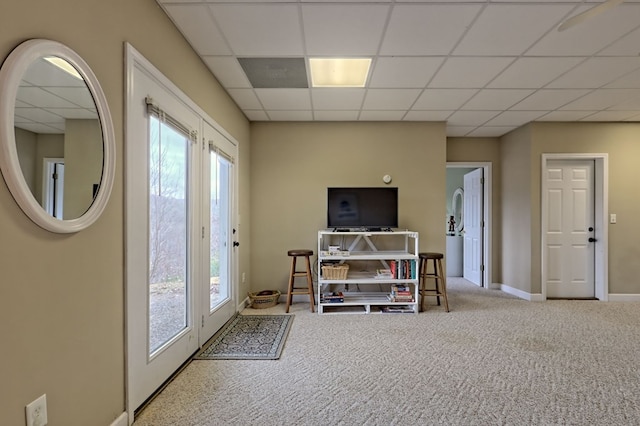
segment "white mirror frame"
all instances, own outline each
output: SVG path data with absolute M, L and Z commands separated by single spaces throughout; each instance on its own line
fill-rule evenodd
M 463 230 L 464 226 L 464 216 L 463 218 L 464 210 L 464 190 L 461 188 L 457 188 L 454 192 L 452 198 L 452 202 L 451 207 L 454 218 L 457 222 L 455 224 L 455 231 L 457 235 Z
M 115 138 L 112 120 L 104 93 L 96 77 L 89 66 L 78 54 L 68 47 L 55 41 L 40 39 L 32 39 L 22 43 L 11 52 L 0 69 L 0 168 L 11 193 L 18 204 L 29 218 L 39 226 L 49 231 L 59 233 L 73 233 L 85 229 L 96 221 L 105 209 L 112 189 L 115 172 Z M 14 113 L 17 93 L 21 81 L 28 67 L 35 61 L 44 56 L 56 56 L 64 59 L 76 68 L 83 78 L 94 100 L 100 121 L 103 141 L 103 168 L 99 188 L 92 204 L 81 217 L 67 220 L 60 220 L 48 214 L 36 200 L 26 182 L 21 169 L 16 148 Z

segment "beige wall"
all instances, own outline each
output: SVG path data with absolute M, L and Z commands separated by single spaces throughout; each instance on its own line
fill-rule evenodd
M 83 120 L 66 120 L 64 148 L 65 167 L 64 194 L 64 205 L 63 214 L 65 219 L 74 219 L 82 216 L 91 205 L 93 201 L 93 185 L 100 182 L 103 166 L 103 149 L 101 129 L 99 120 Z
M 542 153 L 607 153 L 609 161 L 609 212 L 618 214 L 618 224 L 608 225 L 609 237 L 609 294 L 640 294 L 640 286 L 637 278 L 640 274 L 640 264 L 636 260 L 640 254 L 635 231 L 637 227 L 635 219 L 640 213 L 640 203 L 634 195 L 636 191 L 637 160 L 640 156 L 640 147 L 637 142 L 640 137 L 640 125 L 632 123 L 533 123 L 509 134 L 501 139 L 502 182 L 502 283 L 532 294 L 541 294 L 541 181 Z
M 491 195 L 492 199 L 491 212 L 492 229 L 491 238 L 491 275 L 490 279 L 491 283 L 501 283 L 501 231 L 502 227 L 501 220 L 501 168 L 500 151 L 501 147 L 499 138 L 459 138 L 453 137 L 447 139 L 447 162 L 487 162 L 492 164 L 492 180 Z
M 246 120 L 170 22 L 154 0 L 84 0 L 56 0 L 45 5 L 41 0 L 13 0 L 2 4 L 4 13 L 0 13 L 0 58 L 4 59 L 20 42 L 32 38 L 46 38 L 62 42 L 78 52 L 92 68 L 103 88 L 114 120 L 117 152 L 117 170 L 113 192 L 105 212 L 98 221 L 86 230 L 72 235 L 53 234 L 36 226 L 22 213 L 9 192 L 4 181 L 0 181 L 0 358 L 0 425 L 25 425 L 25 405 L 46 392 L 50 425 L 108 425 L 125 410 L 123 239 L 123 169 L 124 41 L 129 42 L 240 142 L 240 165 L 249 165 L 249 127 Z M 248 170 L 242 170 L 240 177 L 240 214 L 248 205 Z M 248 231 L 241 234 L 241 268 L 248 270 Z
M 502 283 L 525 292 L 532 292 L 532 209 L 539 208 L 532 204 L 532 192 L 531 133 L 529 127 L 525 127 L 505 135 L 501 140 L 501 215 Z
M 640 215 L 640 202 L 637 197 L 638 175 L 638 159 L 640 159 L 640 125 L 633 123 L 574 123 L 570 124 L 548 123 L 533 123 L 532 128 L 531 168 L 532 172 L 532 202 L 534 206 L 540 206 L 541 186 L 541 154 L 546 153 L 607 153 L 609 161 L 609 213 L 617 213 L 617 224 L 608 224 L 609 236 L 609 293 L 632 294 L 640 294 L 640 283 L 638 279 L 640 275 L 640 246 L 638 242 L 638 231 L 639 227 L 637 219 Z M 532 211 L 532 276 L 535 281 L 531 284 L 533 292 L 538 292 L 540 286 L 532 285 L 540 280 L 540 255 L 541 251 L 540 224 L 540 209 L 535 207 Z
M 287 250 L 297 248 L 309 248 L 317 252 L 317 231 L 326 227 L 326 189 L 331 186 L 383 186 L 382 177 L 387 173 L 394 179 L 390 185 L 399 187 L 399 226 L 420 232 L 420 249 L 445 252 L 445 234 L 442 227 L 445 214 L 446 144 L 444 123 L 363 123 L 252 123 L 251 128 L 251 250 L 252 290 L 275 289 L 285 292 L 290 260 L 287 256 Z

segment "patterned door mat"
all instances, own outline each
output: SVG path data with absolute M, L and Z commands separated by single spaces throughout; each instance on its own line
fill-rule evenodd
M 238 314 L 219 330 L 193 359 L 199 360 L 234 359 L 270 360 L 279 359 L 287 336 L 293 320 L 294 315 L 242 315 Z

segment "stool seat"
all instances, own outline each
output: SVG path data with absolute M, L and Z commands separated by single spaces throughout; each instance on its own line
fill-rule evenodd
M 443 259 L 444 257 L 445 256 L 441 253 L 433 252 L 422 252 L 424 253 L 419 253 L 419 258 L 422 259 Z
M 424 311 L 424 296 L 433 296 L 437 298 L 437 304 L 440 305 L 440 296 L 444 301 L 445 312 L 449 312 L 448 302 L 446 290 L 446 279 L 444 270 L 442 263 L 445 254 L 436 252 L 423 252 L 418 254 L 419 258 L 419 283 L 420 305 L 420 311 Z M 427 279 L 433 279 L 435 283 L 435 288 L 427 288 L 426 283 Z M 432 261 L 433 272 L 429 272 L 429 261 Z
M 292 303 L 293 295 L 309 295 L 311 312 L 314 312 L 315 298 L 313 288 L 313 281 L 311 271 L 310 257 L 314 254 L 313 250 L 305 249 L 290 249 L 287 253 L 290 258 L 291 256 L 291 266 L 288 284 L 286 311 L 287 314 L 289 312 L 289 308 Z M 304 257 L 305 261 L 305 270 L 298 271 L 296 267 L 296 261 L 298 257 Z M 295 287 L 295 277 L 306 277 L 307 282 L 305 287 Z
M 313 251 L 312 250 L 304 249 L 293 249 L 288 251 L 288 256 L 311 256 L 313 255 Z

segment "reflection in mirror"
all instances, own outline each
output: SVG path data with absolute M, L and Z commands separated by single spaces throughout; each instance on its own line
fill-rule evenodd
M 28 67 L 18 89 L 15 111 L 16 148 L 22 172 L 26 182 L 34 197 L 47 212 L 58 219 L 75 219 L 83 215 L 93 202 L 95 193 L 94 186 L 99 184 L 102 173 L 103 151 L 103 141 L 95 103 L 82 77 L 73 66 L 63 59 L 49 56 L 37 59 Z
M 455 235 L 459 235 L 464 228 L 464 220 L 463 216 L 464 204 L 464 192 L 463 188 L 457 188 L 454 192 L 452 197 L 452 201 L 451 208 L 455 222 Z
M 35 39 L 22 42 L 7 58 L 0 69 L 0 167 L 3 176 L 15 200 L 30 219 L 43 228 L 53 232 L 67 233 L 80 231 L 95 222 L 104 210 L 112 188 L 115 170 L 115 142 L 112 122 L 105 96 L 94 73 L 78 54 L 66 46 L 55 41 Z

